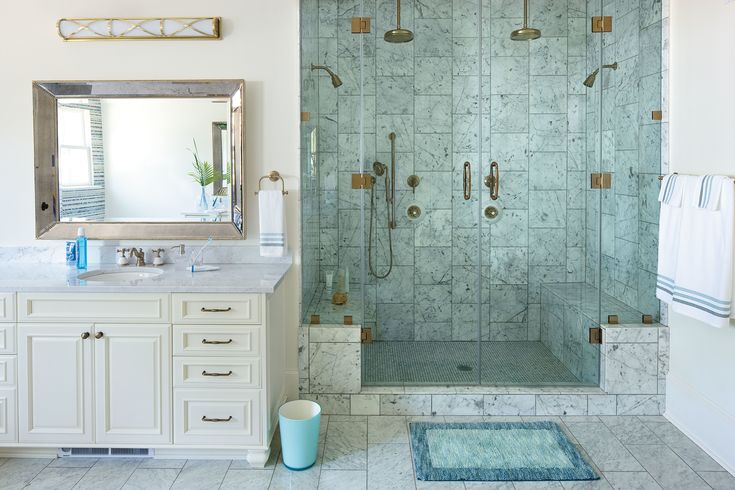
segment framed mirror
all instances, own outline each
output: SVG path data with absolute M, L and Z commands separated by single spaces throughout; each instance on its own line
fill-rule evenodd
M 242 239 L 246 237 L 244 182 L 244 80 L 219 80 L 183 81 L 127 81 L 33 82 L 35 175 L 36 237 L 43 239 L 72 239 L 79 226 L 84 226 L 88 237 L 95 239 L 201 239 L 213 236 L 218 239 Z

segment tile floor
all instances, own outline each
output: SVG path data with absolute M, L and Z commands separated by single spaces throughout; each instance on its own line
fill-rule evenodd
M 540 489 L 711 489 L 735 489 L 735 479 L 663 417 L 612 416 L 608 417 L 581 416 L 571 417 L 454 417 L 324 416 L 323 420 L 318 464 L 304 472 L 291 472 L 283 466 L 275 451 L 265 469 L 253 469 L 242 461 L 102 459 L 14 459 L 0 460 L 0 489 L 32 488 L 37 489 L 167 489 L 184 490 L 235 489 L 252 490 L 265 489 L 322 490 L 381 489 L 511 490 Z M 455 421 L 552 420 L 561 423 L 573 442 L 577 443 L 603 476 L 601 480 L 593 482 L 423 482 L 415 480 L 406 424 L 412 420 Z

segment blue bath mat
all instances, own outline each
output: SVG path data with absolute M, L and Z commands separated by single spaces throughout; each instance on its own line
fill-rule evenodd
M 440 481 L 550 481 L 573 480 L 598 480 L 599 476 L 582 457 L 557 424 L 552 422 L 466 423 L 421 423 L 410 423 L 411 441 L 416 474 L 419 480 Z

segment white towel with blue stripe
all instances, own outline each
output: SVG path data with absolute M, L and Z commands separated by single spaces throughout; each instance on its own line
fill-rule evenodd
M 280 190 L 262 190 L 258 192 L 259 210 L 260 238 L 260 255 L 266 257 L 281 257 L 285 255 L 287 247 L 286 242 L 285 226 L 284 203 L 284 196 Z
M 664 208 L 666 202 L 662 201 L 662 218 L 665 213 L 675 217 L 668 223 L 661 222 L 660 251 L 664 250 L 665 256 L 659 258 L 659 270 L 657 286 L 657 297 L 671 304 L 674 311 L 697 319 L 717 327 L 728 326 L 733 315 L 733 284 L 735 261 L 735 184 L 731 178 L 720 176 L 700 176 L 692 186 L 690 178 L 682 188 L 682 201 L 678 213 Z M 672 269 L 671 257 L 666 255 L 666 248 L 676 248 L 676 259 Z M 677 238 L 671 228 L 677 226 L 677 220 L 679 229 Z M 684 176 L 678 176 L 675 183 L 681 183 Z

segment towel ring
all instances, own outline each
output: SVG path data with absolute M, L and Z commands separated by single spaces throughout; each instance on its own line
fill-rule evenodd
M 285 182 L 284 180 L 278 171 L 273 170 L 267 175 L 260 178 L 258 184 L 258 191 L 255 192 L 256 196 L 260 190 L 262 190 L 261 184 L 264 179 L 268 179 L 272 182 L 276 182 L 279 180 L 281 181 L 282 189 L 282 195 L 288 195 L 288 191 L 285 190 Z

